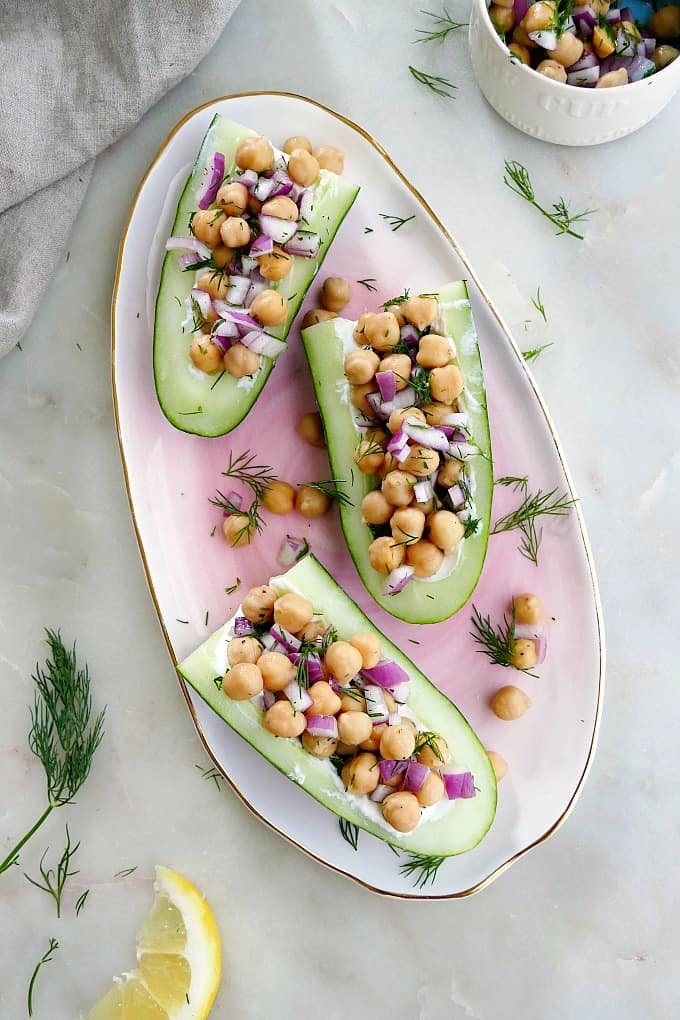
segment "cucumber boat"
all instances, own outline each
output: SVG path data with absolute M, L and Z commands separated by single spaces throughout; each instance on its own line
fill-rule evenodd
M 449 618 L 468 600 L 481 574 L 487 547 L 493 488 L 491 446 L 482 366 L 466 284 L 462 280 L 444 285 L 437 293 L 409 299 L 406 294 L 385 305 L 386 313 L 362 316 L 358 324 L 338 317 L 301 331 L 326 436 L 331 472 L 347 497 L 338 507 L 347 546 L 363 583 L 376 602 L 390 614 L 409 623 L 435 623 Z M 373 343 L 391 371 L 378 371 L 365 386 L 350 384 L 350 359 L 379 361 Z M 392 481 L 403 481 L 405 471 L 413 487 L 413 496 L 394 497 L 395 506 L 386 508 L 382 517 L 383 494 Z M 446 367 L 425 369 L 420 363 L 424 343 L 448 345 L 442 358 L 435 352 L 429 363 Z M 414 525 L 395 528 L 391 512 L 407 506 Z M 405 380 L 394 363 L 400 360 L 407 364 Z M 437 547 L 433 538 L 436 529 L 444 534 Z M 371 457 L 382 467 L 371 474 Z M 370 332 L 372 323 L 380 327 L 377 339 Z
M 217 115 L 213 118 L 180 199 L 161 273 L 155 313 L 153 360 L 156 393 L 165 417 L 181 431 L 212 437 L 228 433 L 243 420 L 261 392 L 279 354 L 285 349 L 285 340 L 300 305 L 359 189 L 334 173 L 322 169 L 311 184 L 304 188 L 288 177 L 289 156 L 272 147 L 272 167 L 261 173 L 241 169 L 236 163 L 237 151 L 245 139 L 260 139 L 253 130 Z M 239 217 L 234 216 L 240 209 L 231 207 L 230 217 L 244 219 L 249 243 L 230 252 L 220 237 L 213 238 L 205 214 L 214 214 L 216 224 L 224 215 L 218 202 L 220 187 L 234 181 L 248 193 L 248 205 Z M 258 294 L 267 287 L 281 297 L 286 316 L 273 327 L 255 319 L 249 313 Z M 232 343 L 246 344 L 260 359 L 253 374 L 231 375 L 221 361 Z M 260 205 L 280 195 L 299 207 L 298 224 L 258 213 Z M 283 279 L 263 278 L 260 273 L 263 255 L 290 261 L 290 270 Z M 191 335 L 203 340 L 200 350 L 215 355 L 206 370 L 200 370 L 190 356 Z M 191 231 L 196 215 L 201 216 L 214 244 L 202 243 Z M 200 273 L 207 272 L 219 285 L 214 295 L 200 292 Z M 229 261 L 218 265 L 215 244 Z M 207 321 L 210 332 L 200 333 Z M 211 341 L 221 345 L 215 353 Z
M 418 743 L 407 760 L 386 762 L 361 751 L 363 744 L 353 750 L 339 745 L 316 750 L 321 757 L 309 752 L 297 736 L 281 737 L 266 729 L 266 695 L 275 706 L 289 697 L 299 705 L 298 716 L 313 734 L 327 732 L 317 728 L 324 717 L 331 730 L 332 717 L 311 716 L 308 690 L 315 694 L 313 683 L 306 689 L 299 672 L 300 649 L 290 633 L 261 625 L 256 631 L 265 649 L 272 649 L 272 634 L 285 644 L 288 659 L 299 661 L 297 679 L 275 700 L 270 690 L 236 700 L 224 691 L 230 672 L 228 665 L 229 644 L 249 629 L 242 610 L 179 665 L 179 672 L 201 697 L 232 728 L 276 768 L 334 814 L 398 848 L 414 853 L 447 857 L 469 851 L 481 841 L 494 820 L 497 793 L 494 770 L 477 736 L 452 702 L 428 680 L 405 655 L 382 635 L 310 553 L 284 574 L 271 579 L 269 586 L 278 601 L 283 596 L 300 596 L 313 606 L 314 620 L 322 625 L 321 646 L 328 637 L 327 625 L 332 621 L 332 640 L 336 648 L 360 634 L 364 642 L 373 640 L 382 658 L 375 668 L 362 670 L 361 677 L 334 688 L 340 695 L 352 690 L 369 704 L 370 681 L 399 680 L 392 688 L 398 711 L 382 715 L 379 706 L 372 714 L 374 728 L 381 727 L 381 754 L 386 734 L 410 729 L 427 738 L 418 754 Z M 385 805 L 395 796 L 395 780 L 411 791 L 426 779 L 447 789 L 438 802 L 418 809 L 420 815 L 411 831 L 398 831 L 386 821 Z M 375 774 L 370 797 L 352 793 L 352 781 L 346 781 L 353 762 L 370 758 L 368 775 Z M 417 774 L 436 734 L 439 747 L 446 747 L 451 759 L 431 760 L 427 778 Z M 307 660 L 305 680 L 310 683 L 317 667 L 314 655 Z M 335 721 L 342 733 L 342 718 L 362 713 L 341 709 Z M 377 780 L 391 782 L 385 766 L 397 771 L 390 786 L 380 787 Z M 325 740 L 313 737 L 311 746 L 323 745 Z M 266 587 L 248 593 L 264 592 Z

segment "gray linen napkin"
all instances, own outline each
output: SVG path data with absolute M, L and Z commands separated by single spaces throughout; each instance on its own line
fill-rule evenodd
M 240 0 L 99 0 L 44 0 L 38 5 L 12 0 L 0 0 L 0 268 L 0 358 L 15 346 L 27 328 L 61 256 L 91 176 L 94 157 L 129 130 L 162 95 L 194 69 L 219 36 Z

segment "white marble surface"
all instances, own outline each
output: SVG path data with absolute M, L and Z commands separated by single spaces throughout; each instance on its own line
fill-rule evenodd
M 634 1020 L 677 1016 L 678 802 L 675 777 L 677 662 L 670 635 L 680 597 L 677 521 L 680 457 L 677 280 L 678 276 L 680 101 L 637 135 L 597 150 L 551 148 L 518 134 L 494 115 L 474 87 L 463 36 L 438 47 L 411 46 L 421 3 L 341 2 L 246 0 L 208 59 L 148 115 L 137 129 L 100 159 L 65 261 L 22 347 L 0 363 L 0 847 L 8 847 L 42 809 L 42 774 L 26 747 L 32 666 L 42 654 L 41 627 L 60 626 L 91 664 L 97 701 L 109 703 L 106 738 L 77 804 L 53 815 L 12 872 L 0 878 L 0 1015 L 8 1020 L 26 1016 L 25 991 L 35 962 L 55 935 L 62 947 L 38 980 L 35 1019 L 68 1020 L 93 1001 L 113 973 L 131 966 L 134 930 L 150 899 L 153 863 L 165 862 L 195 880 L 214 905 L 224 941 L 224 981 L 213 1015 L 258 1020 L 299 1017 L 305 1004 L 321 1002 L 324 1016 L 434 1020 Z M 540 285 L 550 324 L 525 335 L 556 341 L 535 370 L 560 432 L 585 511 L 600 577 L 609 651 L 608 687 L 598 753 L 589 782 L 571 818 L 557 834 L 476 898 L 448 904 L 410 904 L 378 899 L 314 864 L 258 823 L 232 795 L 203 780 L 194 765 L 206 763 L 174 677 L 146 588 L 127 508 L 113 424 L 109 376 L 109 305 L 119 236 L 138 180 L 167 132 L 190 108 L 218 94 L 268 87 L 307 94 L 357 120 L 376 136 L 447 222 L 523 344 L 523 320 L 537 318 L 528 300 Z M 531 169 L 540 196 L 596 207 L 583 243 L 553 236 L 550 227 L 502 185 L 503 158 L 518 158 Z M 25 882 L 46 846 L 61 850 L 65 820 L 82 844 L 62 920 L 55 919 L 51 902 Z M 452 78 L 460 86 L 456 102 L 440 101 L 410 79 L 409 62 Z M 296 58 L 268 29 L 285 9 L 295 30 Z M 73 918 L 74 899 L 88 886 L 91 895 L 80 917 Z M 131 878 L 113 880 L 114 872 L 137 864 Z

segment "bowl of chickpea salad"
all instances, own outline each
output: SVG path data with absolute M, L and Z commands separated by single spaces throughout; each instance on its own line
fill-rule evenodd
M 645 125 L 665 107 L 680 88 L 680 4 L 656 0 L 595 0 L 577 5 L 571 0 L 481 0 L 473 0 L 469 37 L 472 64 L 483 95 L 496 112 L 519 130 L 542 140 L 565 145 L 595 145 L 625 136 Z

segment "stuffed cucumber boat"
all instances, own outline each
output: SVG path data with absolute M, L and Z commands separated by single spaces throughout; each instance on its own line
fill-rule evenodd
M 315 156 L 301 147 L 286 154 L 248 128 L 217 115 L 213 119 L 181 197 L 162 269 L 156 305 L 154 336 L 154 377 L 159 404 L 168 420 L 180 430 L 206 436 L 220 436 L 232 430 L 243 420 L 262 390 L 277 357 L 285 350 L 287 333 L 305 294 L 359 189 L 321 166 Z
M 179 672 L 224 721 L 292 781 L 339 817 L 393 845 L 413 853 L 448 857 L 476 847 L 491 826 L 496 810 L 496 783 L 493 768 L 477 736 L 452 702 L 438 690 L 399 649 L 386 639 L 310 553 L 283 575 L 249 591 L 236 615 L 179 665 Z
M 411 297 L 406 293 L 354 322 L 337 317 L 302 330 L 302 337 L 324 426 L 332 473 L 347 497 L 339 507 L 344 537 L 361 579 L 373 598 L 390 614 L 410 623 L 433 623 L 449 618 L 467 601 L 478 581 L 486 554 L 493 487 L 491 447 L 482 367 L 466 284 L 462 281 L 446 284 L 438 293 Z

